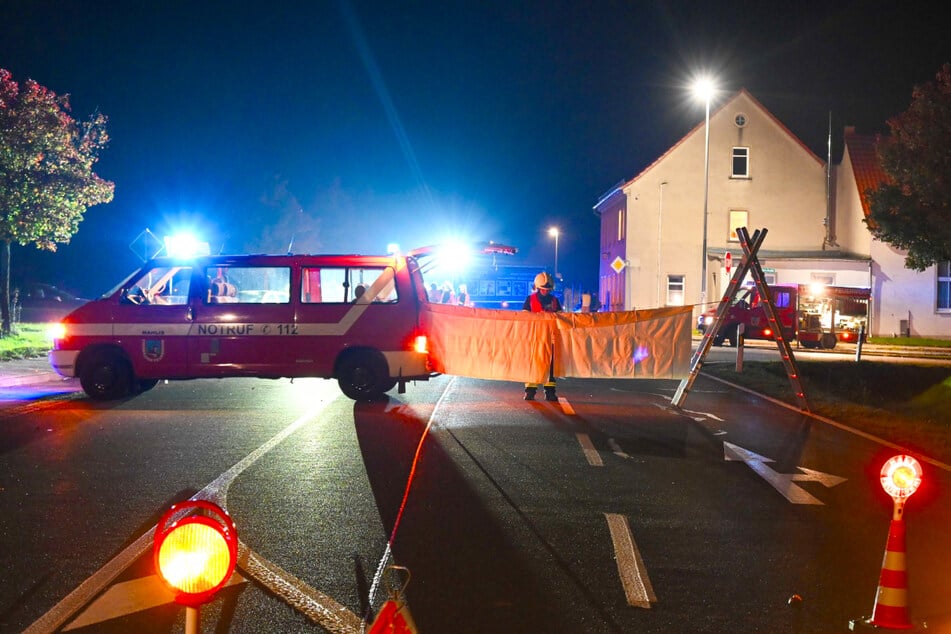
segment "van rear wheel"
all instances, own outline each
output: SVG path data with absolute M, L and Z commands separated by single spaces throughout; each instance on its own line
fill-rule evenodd
M 337 372 L 338 383 L 342 392 L 348 397 L 356 401 L 365 402 L 381 399 L 386 390 L 392 388 L 387 365 L 385 359 L 378 352 L 366 351 L 349 355 L 340 361 Z
M 114 352 L 106 351 L 99 351 L 82 364 L 80 375 L 80 383 L 84 391 L 94 400 L 114 400 L 128 395 L 132 384 L 132 370 L 127 361 L 120 355 Z

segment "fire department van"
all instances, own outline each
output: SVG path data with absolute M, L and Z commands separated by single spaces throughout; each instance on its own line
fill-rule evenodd
M 95 400 L 115 399 L 153 387 L 159 380 L 234 377 L 310 377 L 335 378 L 344 394 L 355 400 L 373 400 L 398 385 L 402 393 L 407 382 L 430 378 L 425 335 L 420 329 L 420 310 L 427 297 L 419 264 L 413 255 L 377 256 L 343 255 L 234 255 L 182 259 L 158 258 L 150 261 L 106 295 L 75 310 L 64 319 L 49 356 L 52 367 L 63 376 L 78 377 L 85 392 Z
M 777 317 L 785 339 L 789 341 L 798 340 L 803 347 L 833 349 L 838 341 L 855 343 L 866 329 L 870 290 L 866 288 L 800 285 L 776 285 L 768 287 L 776 309 Z M 745 339 L 775 339 L 775 334 L 768 322 L 765 306 L 756 288 L 752 287 L 739 292 L 727 312 L 724 323 L 714 339 L 713 344 L 719 346 L 726 341 L 732 346 L 737 345 L 739 324 L 743 324 Z M 702 334 L 715 318 L 716 310 L 711 310 L 699 317 L 698 328 Z

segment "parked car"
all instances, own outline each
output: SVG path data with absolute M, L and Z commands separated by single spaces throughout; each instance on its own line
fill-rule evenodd
M 23 323 L 34 323 L 57 322 L 75 309 L 89 301 L 76 296 L 69 292 L 48 284 L 40 283 L 33 283 L 21 286 L 15 302 L 14 320 Z

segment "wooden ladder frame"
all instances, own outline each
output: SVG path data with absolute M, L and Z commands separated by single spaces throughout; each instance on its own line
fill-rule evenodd
M 767 229 L 755 230 L 752 239 L 746 227 L 739 227 L 737 233 L 744 255 L 731 280 L 725 293 L 718 306 L 713 324 L 706 328 L 701 342 L 693 356 L 689 373 L 681 382 L 671 402 L 676 407 L 681 408 L 702 366 L 704 360 L 717 334 L 724 324 L 731 304 L 748 272 L 751 274 L 764 305 L 768 321 L 773 332 L 788 377 L 802 411 L 809 412 L 809 406 L 802 385 L 799 372 L 790 343 L 786 339 L 778 317 L 775 305 L 765 280 L 765 274 L 756 256 L 767 234 Z

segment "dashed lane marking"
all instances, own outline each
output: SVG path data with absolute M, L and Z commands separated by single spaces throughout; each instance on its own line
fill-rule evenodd
M 599 453 L 595 447 L 594 447 L 589 435 L 584 433 L 576 433 L 576 437 L 589 464 L 593 466 L 603 467 L 604 465 Z
M 562 397 L 558 397 L 558 401 L 562 409 L 564 414 L 571 416 L 577 414 L 566 398 Z
M 628 604 L 634 607 L 649 609 L 657 600 L 643 561 L 630 529 L 627 517 L 620 514 L 605 513 L 615 552 L 618 571 Z

